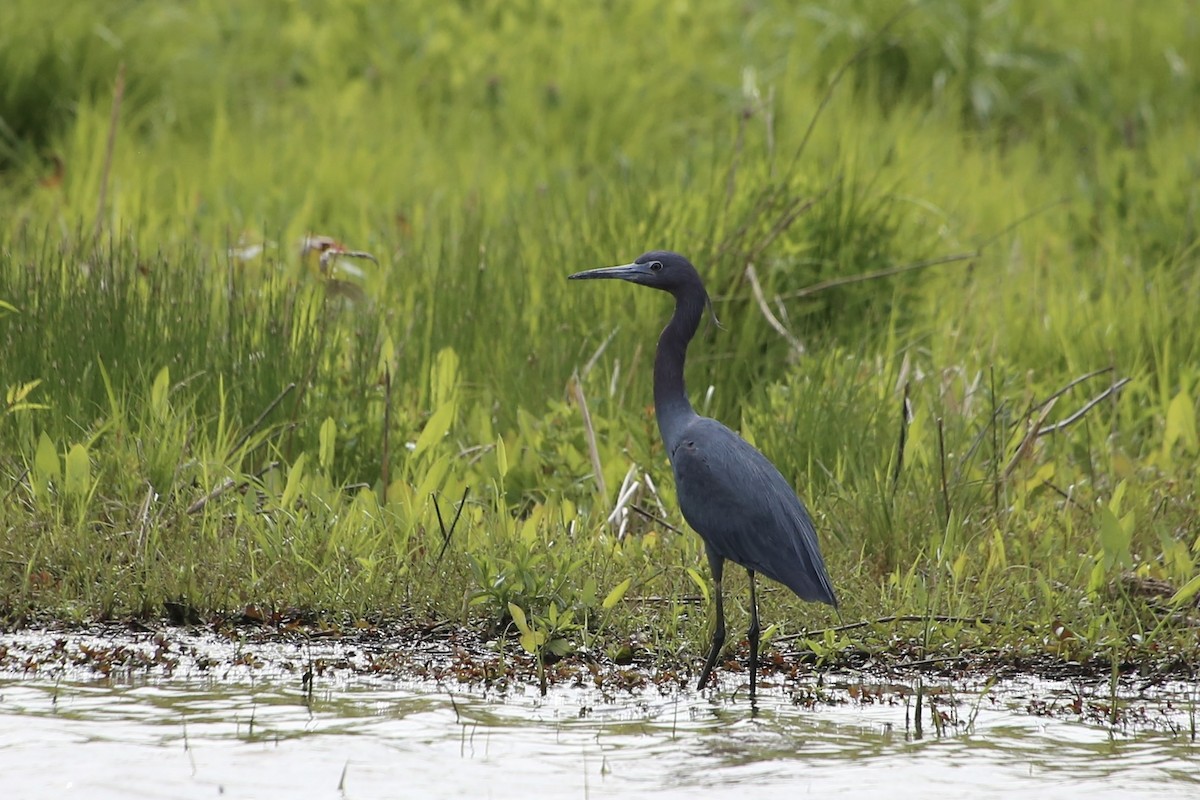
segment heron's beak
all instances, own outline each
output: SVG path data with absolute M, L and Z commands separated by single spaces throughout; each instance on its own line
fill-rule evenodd
M 569 280 L 584 279 L 614 279 L 633 280 L 645 272 L 644 266 L 636 263 L 595 269 L 579 272 L 568 276 Z

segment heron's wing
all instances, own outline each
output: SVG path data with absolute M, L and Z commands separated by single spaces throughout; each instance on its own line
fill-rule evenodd
M 701 417 L 687 426 L 671 455 L 681 509 L 688 522 L 717 554 L 782 583 L 803 599 L 838 604 L 821 554 L 813 524 L 801 500 L 770 461 L 738 435 L 717 421 Z

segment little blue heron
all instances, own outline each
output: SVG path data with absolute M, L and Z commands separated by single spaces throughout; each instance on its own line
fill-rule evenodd
M 788 587 L 803 600 L 837 605 L 837 599 L 820 551 L 814 527 L 803 503 L 775 466 L 753 446 L 720 422 L 697 414 L 687 398 L 684 379 L 686 350 L 710 301 L 697 269 L 683 256 L 669 251 L 650 251 L 630 264 L 575 273 L 569 279 L 620 279 L 669 292 L 675 299 L 675 312 L 659 338 L 654 365 L 654 402 L 659 429 L 674 472 L 679 504 L 685 519 L 704 541 L 715 588 L 716 621 L 710 649 L 697 688 L 704 689 L 725 641 L 722 583 L 724 562 L 728 559 L 747 568 L 750 591 L 750 697 L 755 696 L 760 629 L 756 605 L 755 576 L 758 572 Z

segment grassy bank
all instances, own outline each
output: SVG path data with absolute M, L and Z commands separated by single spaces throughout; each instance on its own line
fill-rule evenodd
M 0 40 L 0 118 L 0 259 L 0 606 L 7 621 L 216 614 L 297 609 L 334 619 L 433 618 L 492 632 L 524 616 L 525 644 L 545 652 L 635 650 L 661 659 L 700 654 L 708 589 L 699 538 L 684 529 L 650 406 L 649 359 L 668 301 L 625 286 L 566 284 L 565 275 L 663 246 L 688 253 L 705 275 L 724 328 L 704 327 L 688 362 L 695 402 L 757 443 L 809 501 L 843 606 L 840 620 L 779 590 L 762 593 L 773 636 L 823 630 L 791 644 L 829 662 L 845 655 L 982 651 L 1172 666 L 1194 662 L 1198 559 L 1199 228 L 1200 28 L 1184 9 L 1052 3 L 787 4 L 410 4 L 404 13 L 369 4 L 209 3 L 99 4 L 94 17 L 21 1 Z M 325 271 L 298 252 L 305 234 L 329 234 L 380 259 Z M 625 478 L 642 481 L 624 531 L 607 522 Z M 733 626 L 741 627 L 742 576 L 727 580 Z M 836 625 L 895 616 L 924 620 L 832 630 Z

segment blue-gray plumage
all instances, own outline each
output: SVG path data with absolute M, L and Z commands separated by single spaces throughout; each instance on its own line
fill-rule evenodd
M 722 585 L 724 560 L 731 560 L 748 569 L 751 601 L 750 652 L 750 695 L 754 698 L 760 629 L 756 606 L 755 573 L 760 573 L 787 586 L 802 599 L 837 606 L 837 600 L 822 557 L 811 518 L 788 482 L 765 456 L 719 421 L 697 415 L 687 397 L 684 380 L 685 353 L 710 300 L 695 266 L 678 253 L 651 250 L 631 264 L 571 274 L 570 279 L 620 279 L 666 291 L 676 298 L 675 312 L 659 338 L 654 365 L 654 399 L 658 424 L 674 473 L 680 507 L 685 519 L 703 538 L 715 586 L 716 622 L 712 644 L 697 688 L 704 689 L 725 639 Z

